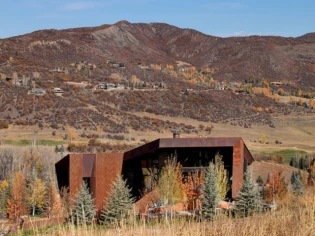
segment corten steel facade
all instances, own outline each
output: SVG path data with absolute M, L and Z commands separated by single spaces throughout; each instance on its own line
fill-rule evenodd
M 231 189 L 229 196 L 235 199 L 243 181 L 243 175 L 247 168 L 254 160 L 247 148 L 242 138 L 178 138 L 178 134 L 175 138 L 165 138 L 156 140 L 124 153 L 125 154 L 112 154 L 108 153 L 96 154 L 70 154 L 65 157 L 56 164 L 56 169 L 59 188 L 67 185 L 70 189 L 70 193 L 73 197 L 77 192 L 83 180 L 87 182 L 90 188 L 92 195 L 95 199 L 97 209 L 101 209 L 103 203 L 110 189 L 110 185 L 118 173 L 123 175 L 132 190 L 133 195 L 139 199 L 142 195 L 144 189 L 150 190 L 150 184 L 158 174 L 165 161 L 168 157 L 176 155 L 177 161 L 181 163 L 184 174 L 190 172 L 206 168 L 218 152 L 223 156 L 224 165 L 230 181 Z
M 98 154 L 70 154 L 66 156 L 55 165 L 59 189 L 63 187 L 69 187 L 71 197 L 74 197 L 78 191 L 83 181 L 85 181 L 89 187 L 93 198 L 95 199 L 95 204 L 97 209 L 101 209 L 104 201 L 107 197 L 110 190 L 110 186 L 112 182 L 116 177 L 118 173 L 120 174 L 122 170 L 123 157 L 122 153 L 115 154 L 111 153 L 100 153 Z

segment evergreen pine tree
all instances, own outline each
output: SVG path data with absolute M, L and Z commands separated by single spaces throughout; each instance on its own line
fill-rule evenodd
M 301 195 L 303 195 L 303 185 L 301 179 L 301 174 L 295 171 L 293 171 L 291 177 L 291 188 L 293 193 L 300 196 Z
M 310 160 L 308 156 L 304 156 L 306 157 L 301 157 L 299 161 L 299 168 L 302 170 L 308 170 L 310 166 Z
M 261 198 L 259 193 L 252 180 L 252 178 L 251 171 L 247 170 L 245 173 L 244 180 L 240 190 L 238 199 L 236 201 L 236 208 L 239 212 L 241 216 L 249 216 L 254 214 L 254 213 L 259 211 L 261 207 Z
M 297 167 L 299 167 L 299 163 L 296 157 L 291 157 L 290 164 L 290 166 L 295 167 L 299 168 Z
M 64 146 L 63 145 L 62 143 L 61 146 L 59 150 L 59 152 L 63 153 L 65 150 Z
M 217 205 L 218 205 L 220 197 L 220 195 L 217 182 L 217 176 L 215 166 L 213 163 L 210 163 L 209 166 L 206 171 L 204 183 L 202 187 L 203 198 L 201 200 L 201 217 L 206 220 L 212 220 L 215 214 L 215 210 Z
M 133 204 L 135 200 L 132 196 L 131 191 L 128 187 L 125 180 L 124 181 L 121 175 L 117 175 L 116 180 L 112 183 L 111 188 L 111 190 L 108 199 L 107 199 L 101 212 L 100 218 L 100 222 L 104 224 L 110 224 L 125 218 L 130 210 L 132 209 Z
M 56 145 L 54 151 L 56 153 L 60 152 L 60 150 L 58 146 L 59 145 Z
M 270 173 L 268 173 L 266 183 L 269 184 L 270 182 Z
M 75 198 L 74 202 L 74 206 L 72 211 L 72 215 L 73 221 L 76 224 L 91 224 L 93 221 L 96 214 L 96 208 L 95 210 L 94 200 L 89 192 L 89 190 L 86 183 L 84 182 L 83 182 L 80 189 Z
M 257 184 L 262 185 L 263 185 L 264 182 L 261 176 L 259 175 L 256 181 Z
M 311 163 L 310 156 L 308 155 L 306 155 L 304 159 L 304 161 L 303 166 L 304 170 L 308 170 L 310 167 Z

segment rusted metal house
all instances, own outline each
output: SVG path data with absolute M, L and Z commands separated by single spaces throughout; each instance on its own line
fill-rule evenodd
M 83 181 L 86 182 L 95 201 L 96 208 L 101 210 L 104 200 L 108 195 L 112 181 L 113 181 L 119 172 L 120 174 L 122 170 L 123 158 L 123 153 L 119 153 L 115 154 L 111 153 L 99 153 L 95 154 L 70 154 L 66 156 L 58 162 L 55 165 L 59 190 L 63 187 L 69 187 L 71 197 L 74 197 L 78 191 Z
M 73 197 L 76 194 L 82 182 L 86 181 L 96 202 L 96 207 L 100 209 L 110 190 L 110 186 L 117 174 L 122 174 L 131 188 L 134 196 L 140 199 L 144 189 L 150 190 L 151 184 L 157 176 L 165 161 L 169 156 L 176 156 L 178 162 L 182 165 L 182 169 L 184 173 L 192 172 L 206 168 L 218 152 L 223 156 L 224 166 L 227 171 L 230 182 L 231 190 L 228 194 L 232 198 L 236 198 L 239 190 L 243 181 L 243 175 L 247 168 L 254 160 L 251 154 L 247 148 L 242 138 L 238 137 L 210 138 L 180 138 L 178 133 L 174 132 L 173 138 L 161 138 L 124 153 L 118 154 L 107 153 L 93 154 L 70 154 L 65 157 L 56 164 L 56 170 L 59 187 L 68 186 Z

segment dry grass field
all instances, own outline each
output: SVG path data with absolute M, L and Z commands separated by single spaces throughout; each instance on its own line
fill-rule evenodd
M 61 225 L 58 227 L 43 229 L 34 229 L 28 232 L 33 235 L 51 235 L 55 236 L 59 235 L 78 236 L 106 236 L 119 235 L 130 236 L 134 235 L 141 236 L 157 236 L 161 235 L 178 236 L 207 236 L 211 235 L 220 236 L 263 236 L 267 235 L 288 236 L 306 236 L 315 234 L 315 201 L 314 192 L 310 191 L 304 197 L 297 197 L 290 194 L 279 206 L 279 210 L 272 212 L 266 212 L 255 215 L 251 217 L 243 218 L 237 218 L 223 214 L 219 214 L 213 222 L 206 222 L 198 223 L 191 219 L 174 219 L 167 222 L 163 219 L 159 222 L 153 222 L 135 221 L 127 226 L 124 222 L 120 222 L 120 227 L 106 228 L 98 226 L 77 227 L 70 225 Z

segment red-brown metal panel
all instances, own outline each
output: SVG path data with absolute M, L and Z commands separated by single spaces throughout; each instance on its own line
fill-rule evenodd
M 190 147 L 194 148 L 219 147 L 234 147 L 232 146 L 242 138 L 238 137 L 220 137 L 218 138 L 168 138 L 158 139 L 134 149 L 129 151 L 124 154 L 124 160 L 128 160 L 134 158 L 136 158 L 140 156 L 153 151 L 160 148 L 186 148 Z
M 82 177 L 92 177 L 93 167 L 95 166 L 95 162 L 96 154 L 83 154 L 82 163 L 83 161 L 83 170 Z
M 123 153 L 113 154 L 115 153 L 100 153 L 96 154 L 96 167 L 95 171 L 96 177 L 95 201 L 97 210 L 101 210 L 103 206 L 104 202 L 104 201 L 108 196 L 112 182 L 114 181 L 117 175 L 117 174 L 121 174 L 122 170 L 123 158 Z
M 72 198 L 75 197 L 76 194 L 80 188 L 80 187 L 82 183 L 83 166 L 82 161 L 83 155 L 81 154 L 70 154 L 70 165 L 69 182 L 70 194 Z
M 244 144 L 242 139 L 241 139 L 234 145 L 233 150 L 233 162 L 232 181 L 232 198 L 237 198 L 238 196 L 238 192 L 240 189 L 243 182 L 244 162 Z
M 232 146 L 241 138 L 235 137 L 237 138 L 234 137 L 230 138 L 174 138 L 166 138 L 160 139 L 160 148 L 183 148 L 192 147 L 196 148 L 200 147 L 223 147 Z

